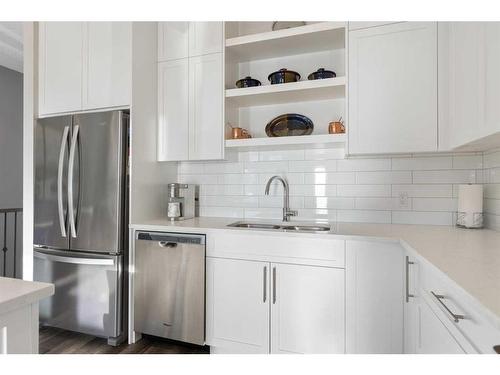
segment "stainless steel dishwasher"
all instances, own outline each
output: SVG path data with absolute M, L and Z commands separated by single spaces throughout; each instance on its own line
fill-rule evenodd
M 204 345 L 205 333 L 205 235 L 153 232 L 137 232 L 135 240 L 134 299 L 134 331 L 200 345 Z

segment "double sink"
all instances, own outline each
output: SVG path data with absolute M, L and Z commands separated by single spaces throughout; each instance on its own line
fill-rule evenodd
M 318 224 L 310 225 L 287 223 L 272 224 L 270 223 L 259 223 L 251 222 L 239 221 L 228 225 L 228 227 L 243 228 L 251 229 L 268 230 L 272 230 L 286 232 L 295 232 L 318 233 L 326 233 L 331 231 L 331 227 L 328 225 Z

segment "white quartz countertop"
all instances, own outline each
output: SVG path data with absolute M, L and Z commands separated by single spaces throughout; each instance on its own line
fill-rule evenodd
M 471 230 L 448 226 L 379 224 L 351 223 L 336 223 L 331 225 L 335 230 L 326 234 L 315 234 L 315 236 L 332 236 L 338 239 L 368 239 L 399 242 L 406 248 L 411 250 L 437 268 L 491 312 L 495 314 L 500 322 L 500 232 L 487 229 L 479 229 Z M 165 219 L 130 225 L 135 229 L 158 231 L 168 231 L 194 233 L 209 233 L 213 231 L 228 230 L 236 230 L 249 231 L 245 228 L 228 228 L 227 224 L 245 219 L 202 217 L 178 222 L 171 222 Z M 263 219 L 258 222 L 268 222 Z M 301 235 L 295 232 L 291 235 Z
M 0 277 L 0 314 L 21 308 L 29 304 L 31 304 L 54 294 L 54 285 L 46 283 L 26 281 L 24 280 Z

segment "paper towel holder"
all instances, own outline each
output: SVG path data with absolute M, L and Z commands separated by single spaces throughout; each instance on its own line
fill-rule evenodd
M 458 227 L 470 229 L 478 229 L 483 228 L 484 218 L 484 217 L 483 213 L 477 213 L 457 212 L 457 216 L 456 225 Z M 469 215 L 473 215 L 472 220 L 472 225 L 467 225 L 466 223 L 470 220 L 467 220 L 467 219 Z

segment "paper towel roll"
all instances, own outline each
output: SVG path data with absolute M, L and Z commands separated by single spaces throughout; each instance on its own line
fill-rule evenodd
M 458 194 L 458 211 L 457 224 L 470 228 L 482 227 L 483 199 L 483 185 L 475 184 L 468 184 L 466 185 L 459 185 Z

